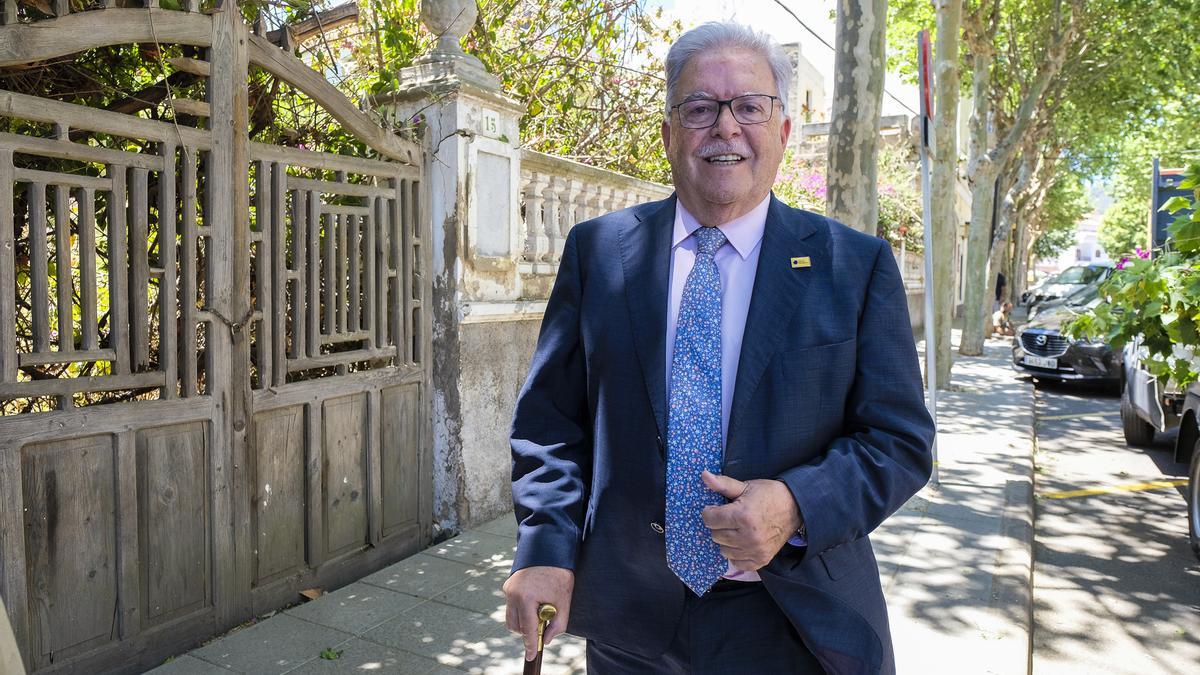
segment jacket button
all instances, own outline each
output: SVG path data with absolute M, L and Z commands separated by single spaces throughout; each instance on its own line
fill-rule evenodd
M 659 534 L 664 534 L 664 527 L 660 523 L 656 522 L 651 522 L 650 526 L 653 531 Z

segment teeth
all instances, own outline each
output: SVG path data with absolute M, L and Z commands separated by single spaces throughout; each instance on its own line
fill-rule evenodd
M 727 154 L 715 156 L 708 158 L 708 162 L 728 162 L 739 161 L 743 158 L 739 155 L 733 154 Z

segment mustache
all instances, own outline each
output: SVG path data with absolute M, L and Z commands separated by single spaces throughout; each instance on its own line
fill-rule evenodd
M 740 144 L 716 141 L 701 146 L 696 152 L 699 157 L 706 158 L 726 154 L 736 154 L 745 157 L 750 157 L 752 154 L 749 148 Z

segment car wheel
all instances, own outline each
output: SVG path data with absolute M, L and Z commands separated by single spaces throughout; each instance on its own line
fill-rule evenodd
M 1200 560 L 1200 438 L 1193 446 L 1188 479 L 1187 496 L 1189 542 L 1194 554 Z
M 1133 407 L 1127 390 L 1123 389 L 1121 394 L 1120 413 L 1124 438 L 1129 446 L 1147 446 L 1153 444 L 1155 430 L 1152 425 L 1139 417 Z

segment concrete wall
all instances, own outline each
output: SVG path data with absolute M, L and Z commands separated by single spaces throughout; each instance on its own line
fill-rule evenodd
M 511 509 L 511 460 L 507 439 L 515 404 L 532 356 L 541 322 L 538 313 L 522 320 L 496 321 L 464 324 L 461 329 L 461 370 L 459 396 L 464 415 L 460 429 L 462 488 L 458 510 L 461 518 L 472 524 L 488 521 Z

